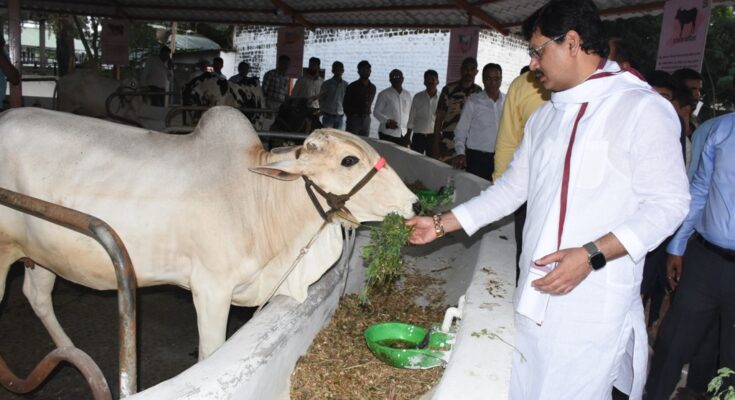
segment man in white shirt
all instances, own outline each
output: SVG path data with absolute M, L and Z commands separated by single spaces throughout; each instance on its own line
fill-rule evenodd
M 292 91 L 291 97 L 298 98 L 307 98 L 307 106 L 310 110 L 310 111 L 318 113 L 320 107 L 319 100 L 319 96 L 321 91 L 321 87 L 324 82 L 320 75 L 320 59 L 312 56 L 309 60 L 307 72 L 305 75 L 298 79 Z
M 148 57 L 144 68 L 141 74 L 141 81 L 143 86 L 147 87 L 147 90 L 157 92 L 166 92 L 172 74 L 171 51 L 167 46 L 161 46 L 158 55 L 152 55 Z M 150 101 L 151 105 L 158 106 L 164 106 L 165 101 L 163 93 L 160 95 L 150 95 Z
M 429 69 L 424 74 L 424 83 L 426 90 L 418 93 L 414 97 L 411 104 L 411 108 L 407 125 L 407 132 L 406 136 L 410 141 L 410 145 L 411 149 L 422 154 L 426 154 L 431 149 L 432 143 L 432 138 L 439 95 L 437 89 L 439 82 L 437 71 Z
M 412 98 L 410 93 L 402 88 L 403 78 L 402 71 L 395 69 L 390 72 L 389 76 L 391 87 L 385 89 L 379 93 L 376 102 L 373 113 L 380 123 L 379 130 L 379 138 L 382 140 L 390 141 L 402 146 L 408 146 L 407 127 L 410 111 Z
M 492 175 L 494 171 L 494 153 L 496 140 L 505 98 L 505 94 L 499 91 L 502 80 L 502 69 L 500 65 L 493 63 L 489 63 L 483 68 L 482 75 L 484 90 L 470 96 L 462 111 L 460 119 L 454 131 L 455 135 L 454 139 L 455 155 L 452 161 L 454 168 L 464 169 L 484 179 L 492 181 Z
M 410 243 L 425 244 L 461 227 L 468 235 L 514 211 L 526 200 L 528 217 L 524 226 L 519 285 L 515 293 L 514 344 L 509 399 L 558 400 L 610 399 L 614 386 L 634 400 L 641 400 L 649 355 L 640 289 L 645 254 L 676 230 L 688 211 L 690 199 L 679 139 L 679 122 L 672 106 L 632 72 L 621 70 L 615 61 L 606 61 L 607 42 L 596 4 L 591 0 L 551 0 L 523 23 L 524 36 L 529 40 L 530 67 L 544 87 L 552 92 L 551 98 L 530 116 L 521 142 L 504 174 L 483 193 L 439 216 L 411 218 L 406 224 L 413 227 Z

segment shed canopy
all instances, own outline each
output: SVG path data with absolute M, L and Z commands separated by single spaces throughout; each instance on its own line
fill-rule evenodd
M 447 28 L 473 26 L 494 29 L 504 34 L 519 27 L 524 18 L 544 4 L 547 0 L 246 0 L 20 0 L 21 8 L 26 10 L 142 20 L 229 23 L 247 25 L 294 26 L 300 25 L 309 29 L 322 28 Z M 622 16 L 635 16 L 661 12 L 665 1 L 645 0 L 595 0 L 604 18 L 614 18 Z M 0 6 L 7 6 L 8 0 L 0 0 Z M 734 3 L 730 1 L 715 1 L 714 3 Z

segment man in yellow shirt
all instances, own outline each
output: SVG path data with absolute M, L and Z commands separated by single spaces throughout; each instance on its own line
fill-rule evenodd
M 522 139 L 526 122 L 534 111 L 550 98 L 550 93 L 537 81 L 534 71 L 529 71 L 515 78 L 509 87 L 506 97 L 495 146 L 495 169 L 493 175 L 493 181 L 497 181 L 505 171 Z M 525 203 L 514 213 L 516 249 L 516 283 L 517 283 L 520 271 L 518 264 L 522 246 L 522 233 L 526 215 L 526 207 Z

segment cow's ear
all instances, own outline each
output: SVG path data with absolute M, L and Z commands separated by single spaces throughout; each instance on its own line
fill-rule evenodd
M 304 163 L 299 160 L 286 160 L 249 168 L 252 172 L 272 177 L 281 180 L 294 180 L 300 178 L 304 173 Z

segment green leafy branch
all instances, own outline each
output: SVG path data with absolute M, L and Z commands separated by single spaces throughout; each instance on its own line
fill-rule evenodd
M 526 361 L 526 359 L 522 352 L 515 346 L 501 337 L 497 333 L 488 331 L 485 327 L 479 331 L 473 331 L 470 336 L 479 338 L 485 336 L 491 339 L 497 339 L 509 346 L 515 350 L 520 354 L 522 363 Z
M 723 386 L 724 381 L 735 373 L 734 371 L 728 368 L 722 368 L 717 371 L 718 375 L 711 380 L 708 385 L 707 392 L 712 394 L 711 400 L 735 400 L 735 388 L 731 385 L 724 387 Z
M 366 279 L 366 285 L 360 296 L 360 303 L 369 304 L 368 293 L 370 289 L 380 285 L 387 285 L 404 274 L 405 264 L 400 250 L 408 241 L 411 229 L 405 225 L 403 218 L 397 214 L 391 213 L 385 217 L 381 225 L 370 228 L 370 243 L 362 248 L 362 257 L 367 262 Z

